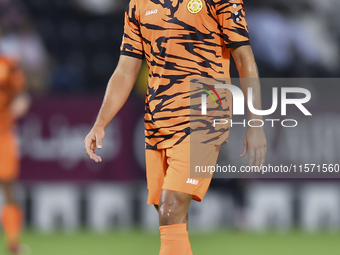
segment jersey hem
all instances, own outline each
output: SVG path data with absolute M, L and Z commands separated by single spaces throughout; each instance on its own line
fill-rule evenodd
M 231 43 L 227 45 L 227 48 L 234 48 L 247 45 L 250 45 L 250 41 L 249 40 L 247 41 L 241 42 L 237 42 Z
M 120 55 L 124 55 L 140 59 L 143 59 L 144 57 L 143 55 L 136 53 L 125 51 L 121 51 Z
M 177 145 L 176 142 L 172 141 L 165 142 L 160 145 L 152 146 L 145 141 L 145 150 L 158 150 L 167 149 Z M 190 136 L 189 136 L 181 142 L 178 144 L 184 144 L 188 143 L 195 144 L 200 144 L 203 142 L 194 141 L 196 142 L 190 141 Z M 207 145 L 211 145 L 218 146 L 225 145 L 228 143 L 229 135 L 226 139 L 226 140 L 216 143 L 207 143 Z

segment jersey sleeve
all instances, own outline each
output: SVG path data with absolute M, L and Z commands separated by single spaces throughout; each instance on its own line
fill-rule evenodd
M 215 5 L 217 18 L 223 34 L 223 38 L 225 43 L 228 48 L 232 48 L 237 47 L 244 45 L 249 45 L 249 37 L 246 19 L 245 18 L 245 13 L 243 5 L 243 0 L 216 0 Z
M 142 40 L 142 36 L 140 30 L 139 13 L 138 13 L 136 1 L 132 0 L 131 1 L 126 9 L 125 16 L 124 33 L 121 48 L 121 55 L 125 55 L 141 59 L 144 57 L 144 53 Z

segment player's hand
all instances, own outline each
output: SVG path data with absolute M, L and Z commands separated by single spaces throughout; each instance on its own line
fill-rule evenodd
M 102 158 L 94 153 L 96 148 L 101 149 L 102 147 L 102 141 L 105 135 L 105 133 L 104 128 L 102 128 L 94 126 L 87 136 L 86 137 L 84 141 L 85 145 L 85 150 L 88 156 L 94 161 L 98 163 L 98 162 L 102 162 Z
M 255 160 L 255 166 L 261 166 L 264 164 L 265 158 L 267 151 L 267 144 L 265 135 L 262 127 L 249 127 L 246 134 L 243 145 L 243 150 L 240 156 L 241 158 L 245 156 L 247 153 L 248 150 L 249 152 L 248 166 L 253 166 L 254 162 L 254 158 Z

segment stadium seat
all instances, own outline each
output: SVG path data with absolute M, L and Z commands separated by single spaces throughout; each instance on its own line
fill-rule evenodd
M 292 226 L 293 220 L 293 194 L 292 186 L 286 183 L 281 183 L 255 182 L 248 187 L 246 192 L 247 206 L 247 225 L 251 230 L 260 231 L 265 231 L 273 227 L 281 231 L 287 230 Z
M 113 227 L 118 227 L 123 228 L 130 227 L 133 223 L 133 218 L 132 197 L 131 190 L 129 187 L 122 184 L 96 184 L 87 189 L 87 197 L 88 201 L 87 205 L 88 223 L 93 230 L 100 232 L 104 232 L 108 230 Z
M 46 232 L 50 232 L 59 227 L 63 228 L 63 230 L 70 231 L 76 230 L 79 225 L 79 217 L 80 213 L 79 208 L 80 192 L 77 186 L 65 184 L 42 184 L 33 188 L 32 193 L 32 199 L 33 205 L 32 209 L 33 223 L 38 230 Z
M 340 189 L 338 184 L 329 184 L 325 183 L 321 184 L 317 183 L 310 183 L 302 187 L 300 194 L 300 200 L 301 224 L 304 229 L 311 232 L 314 232 L 321 229 L 327 229 L 331 231 L 339 231 L 340 227 Z

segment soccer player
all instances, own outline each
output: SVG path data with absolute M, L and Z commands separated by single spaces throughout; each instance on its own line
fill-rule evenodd
M 12 254 L 19 254 L 20 250 L 20 235 L 23 218 L 23 213 L 15 198 L 13 187 L 13 182 L 17 179 L 19 171 L 19 155 L 16 136 L 14 130 L 15 120 L 23 116 L 27 111 L 29 107 L 30 101 L 29 97 L 24 92 L 25 79 L 22 71 L 19 67 L 17 62 L 6 57 L 0 55 L 0 185 L 4 195 L 4 204 L 1 210 L 1 224 L 5 235 L 8 248 Z
M 256 109 L 261 109 L 260 87 L 256 65 L 250 45 L 242 0 L 131 0 L 126 11 L 124 33 L 121 49 L 121 54 L 117 67 L 109 81 L 103 103 L 93 127 L 85 139 L 85 149 L 90 158 L 96 162 L 101 162 L 102 158 L 95 154 L 95 149 L 101 149 L 106 127 L 126 101 L 134 85 L 143 58 L 145 58 L 149 67 L 148 88 L 145 101 L 145 137 L 148 204 L 154 204 L 158 211 L 161 239 L 160 255 L 185 255 L 192 254 L 187 228 L 187 213 L 191 200 L 201 201 L 210 184 L 211 178 L 190 178 L 190 149 L 197 151 L 201 165 L 215 165 L 219 150 L 219 145 L 198 143 L 190 148 L 190 80 L 194 78 L 211 78 L 216 79 L 229 77 L 230 54 L 234 57 L 240 78 L 253 78 L 241 84 L 244 92 L 250 85 L 253 89 L 253 104 Z M 264 163 L 266 151 L 266 139 L 262 128 L 249 127 L 244 140 L 244 146 L 241 157 L 249 153 L 249 164 L 260 165 Z M 261 118 L 248 111 L 249 119 Z

